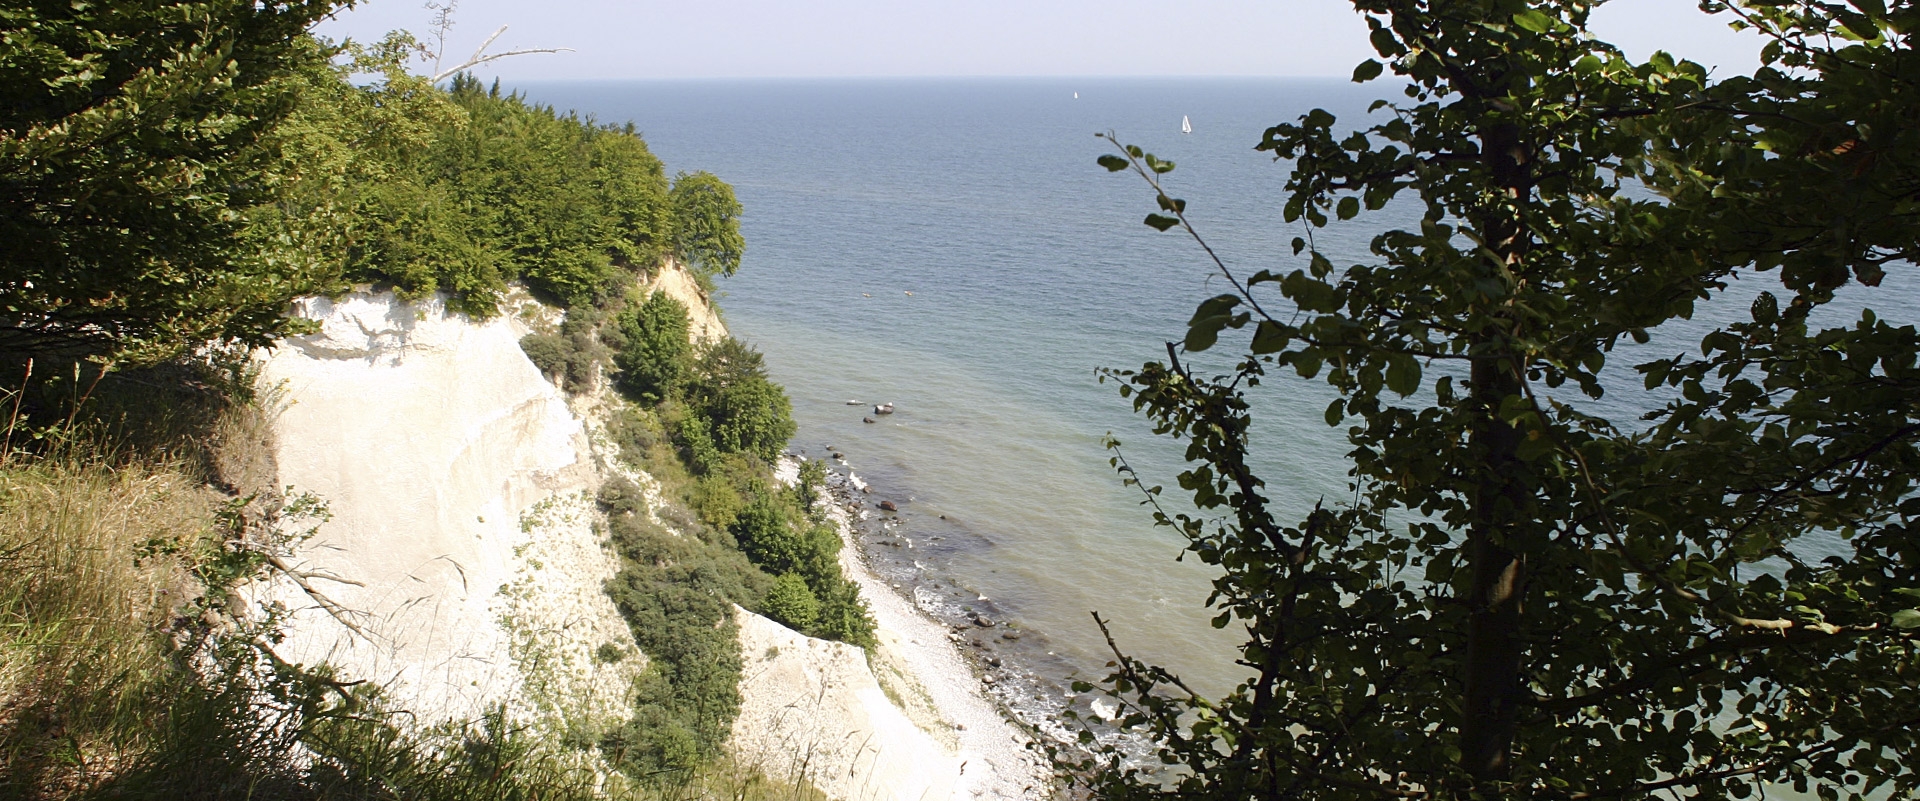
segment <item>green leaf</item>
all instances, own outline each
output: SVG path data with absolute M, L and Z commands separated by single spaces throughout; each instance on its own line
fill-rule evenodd
M 1284 295 L 1293 300 L 1302 311 L 1313 312 L 1331 312 L 1339 307 L 1338 297 L 1334 288 L 1326 282 L 1312 278 L 1299 271 L 1295 271 L 1281 280 L 1281 288 Z
M 1126 169 L 1130 163 L 1125 159 L 1115 155 L 1109 154 L 1100 156 L 1096 162 L 1110 171 L 1116 172 Z
M 1220 331 L 1235 321 L 1233 310 L 1241 302 L 1237 295 L 1223 294 L 1210 299 L 1201 304 L 1190 319 L 1188 332 L 1183 345 L 1190 352 L 1200 352 L 1211 348 L 1216 342 Z
M 1891 617 L 1891 623 L 1895 628 L 1904 629 L 1920 628 L 1920 610 L 1900 610 L 1893 613 Z
M 1291 341 L 1291 335 L 1288 329 L 1271 320 L 1263 320 L 1256 327 L 1251 347 L 1252 354 L 1261 355 L 1283 351 Z
M 1296 372 L 1301 378 L 1311 379 L 1317 376 L 1323 364 L 1323 359 L 1318 353 L 1311 351 L 1303 351 L 1295 358 L 1293 364 Z
M 1378 77 L 1383 73 L 1384 67 L 1382 63 L 1373 59 L 1368 59 L 1356 66 L 1352 74 L 1352 81 L 1356 83 L 1364 83 Z
M 1845 10 L 1838 12 L 1838 18 L 1847 32 L 1852 34 L 1862 40 L 1872 40 L 1878 38 L 1880 34 L 1877 24 L 1871 19 L 1865 15 Z
M 1531 8 L 1514 14 L 1512 18 L 1514 23 L 1522 28 L 1535 33 L 1543 33 L 1557 28 L 1558 24 L 1556 20 L 1541 11 Z
M 1166 231 L 1180 223 L 1178 218 L 1156 214 L 1150 214 L 1145 217 L 1143 222 L 1148 226 L 1162 232 Z
M 1386 387 L 1402 397 L 1412 396 L 1419 388 L 1423 371 L 1417 359 L 1409 355 L 1399 354 L 1390 358 L 1385 376 Z
M 1376 28 L 1369 34 L 1370 42 L 1379 54 L 1389 57 L 1396 57 L 1405 51 L 1391 30 L 1384 28 Z
M 1359 199 L 1350 196 L 1341 199 L 1337 204 L 1336 213 L 1337 217 L 1342 220 L 1348 220 L 1354 218 L 1359 213 L 1360 207 Z

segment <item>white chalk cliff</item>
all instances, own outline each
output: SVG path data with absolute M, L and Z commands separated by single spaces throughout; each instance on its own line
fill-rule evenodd
M 543 311 L 529 304 L 484 322 L 448 310 L 440 299 L 401 301 L 389 293 L 357 292 L 339 298 L 302 300 L 295 312 L 320 324 L 318 333 L 287 339 L 264 356 L 261 379 L 280 403 L 275 429 L 279 484 L 324 499 L 333 515 L 297 546 L 291 562 L 323 600 L 285 580 L 262 593 L 291 610 L 280 654 L 299 663 L 333 665 L 342 678 L 375 681 L 423 723 L 474 717 L 495 704 L 550 731 L 614 725 L 629 715 L 632 679 L 646 667 L 621 616 L 601 589 L 618 565 L 596 531 L 592 492 L 611 469 L 611 447 L 595 444 L 596 422 L 582 417 L 524 355 L 517 343 Z M 852 799 L 1021 797 L 1032 776 L 993 782 L 969 756 L 939 708 L 906 713 L 891 703 L 859 648 L 809 639 L 742 610 L 738 616 L 746 666 L 743 713 L 733 732 L 739 758 L 776 774 L 796 770 L 795 746 L 817 752 L 809 774 L 830 795 Z M 670 268 L 649 287 L 688 302 L 699 338 L 724 335 L 724 328 L 684 272 Z M 918 686 L 912 676 L 893 676 L 893 686 Z M 608 662 L 609 644 L 628 657 Z M 865 745 L 829 747 L 859 737 Z

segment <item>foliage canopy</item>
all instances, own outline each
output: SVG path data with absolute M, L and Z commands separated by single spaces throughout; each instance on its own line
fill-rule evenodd
M 717 275 L 732 276 L 739 268 L 744 251 L 744 240 L 739 232 L 738 221 L 743 209 L 729 185 L 707 171 L 681 173 L 676 176 L 670 193 L 675 227 L 673 240 L 677 254 L 701 276 Z
M 296 168 L 272 148 L 272 133 L 298 106 L 301 73 L 323 66 L 330 54 L 303 33 L 339 4 L 332 0 L 260 3 L 249 0 L 175 0 L 155 3 L 9 3 L 0 13 L 0 350 L 157 359 L 209 339 L 264 344 L 288 329 L 281 313 L 288 299 L 318 290 L 299 242 L 265 242 L 250 222 L 277 200 Z
M 404 68 L 418 47 L 405 33 L 366 45 L 333 46 L 305 33 L 340 3 L 172 0 L 145 4 L 17 4 L 0 14 L 0 352 L 154 362 L 213 342 L 265 345 L 301 326 L 283 314 L 293 297 L 341 292 L 355 282 L 389 285 L 408 297 L 444 291 L 457 311 L 490 316 L 509 282 L 522 282 L 548 301 L 580 307 L 620 297 L 635 277 L 676 253 L 712 272 L 731 274 L 740 266 L 739 204 L 726 184 L 708 173 L 683 174 L 675 187 L 631 125 L 609 126 L 487 89 L 463 74 L 445 91 Z M 375 76 L 368 86 L 348 81 L 355 74 Z
M 1166 671 L 1123 658 L 1108 684 L 1183 773 L 1157 782 L 1110 753 L 1078 765 L 1078 779 L 1111 797 L 1635 799 L 1666 788 L 1705 798 L 1749 798 L 1771 782 L 1838 798 L 1920 790 L 1910 757 L 1920 749 L 1920 542 L 1913 527 L 1920 510 L 1920 335 L 1835 299 L 1849 283 L 1863 299 L 1917 253 L 1913 31 L 1920 15 L 1910 2 L 1706 4 L 1772 37 L 1758 74 L 1714 83 L 1699 66 L 1660 54 L 1636 65 L 1586 31 L 1592 0 L 1356 0 L 1381 58 L 1360 64 L 1355 81 L 1397 75 L 1406 95 L 1355 131 L 1320 109 L 1269 130 L 1258 147 L 1293 163 L 1284 218 L 1306 229 L 1292 244 L 1303 269 L 1228 276 L 1233 290 L 1198 306 L 1182 344 L 1189 355 L 1231 340 L 1245 351 L 1227 376 L 1202 376 L 1172 343 L 1167 361 L 1112 375 L 1160 433 L 1186 439 L 1191 467 L 1178 477 L 1199 513 L 1156 512 L 1221 572 L 1211 602 L 1248 631 L 1240 658 L 1256 675 L 1224 699 L 1199 698 Z M 1247 457 L 1260 384 L 1289 374 L 1323 380 L 1339 394 L 1325 418 L 1348 435 L 1352 500 L 1298 511 L 1274 508 Z M 1314 243 L 1313 229 L 1380 210 L 1397 197 L 1418 205 L 1419 226 L 1376 235 L 1370 262 L 1338 268 Z M 1147 225 L 1189 230 L 1184 204 L 1160 187 L 1172 164 L 1127 147 L 1100 163 L 1146 177 L 1160 206 Z M 1767 281 L 1743 320 L 1716 328 L 1690 318 L 1743 277 Z M 1619 419 L 1599 398 L 1645 389 L 1643 418 Z

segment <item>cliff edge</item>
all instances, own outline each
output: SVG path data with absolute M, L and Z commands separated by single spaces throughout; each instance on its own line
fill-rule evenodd
M 372 681 L 422 723 L 470 719 L 497 705 L 553 734 L 608 729 L 630 717 L 633 684 L 648 667 L 625 621 L 602 589 L 620 565 L 603 540 L 593 493 L 616 466 L 591 411 L 608 400 L 572 404 L 527 358 L 517 343 L 543 310 L 531 305 L 483 322 L 449 310 L 437 297 L 405 302 L 386 292 L 357 292 L 340 298 L 303 300 L 295 313 L 319 323 L 319 332 L 282 341 L 262 360 L 262 384 L 278 394 L 275 453 L 281 485 L 325 500 L 332 516 L 296 547 L 293 562 L 315 593 L 283 580 L 261 591 L 261 600 L 287 609 L 282 656 L 297 663 L 332 665 L 342 679 Z M 890 700 L 859 647 L 808 638 L 743 609 L 736 611 L 745 670 L 743 707 L 730 746 L 740 761 L 778 776 L 802 775 L 834 797 L 852 799 L 1023 797 L 999 789 L 1017 784 L 980 780 L 988 765 L 968 765 L 946 715 L 921 709 L 910 715 Z M 670 265 L 648 288 L 672 293 L 690 308 L 696 339 L 725 336 L 725 329 L 689 275 Z

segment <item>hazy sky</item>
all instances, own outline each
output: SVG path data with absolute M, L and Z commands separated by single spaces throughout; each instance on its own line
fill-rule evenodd
M 978 76 L 1343 76 L 1370 54 L 1364 22 L 1341 0 L 1190 0 L 1179 4 L 1141 0 L 709 0 L 466 0 L 458 5 L 446 53 L 449 66 L 463 59 L 496 27 L 510 26 L 494 48 L 571 47 L 576 52 L 512 57 L 477 71 L 484 77 L 501 76 L 509 80 L 767 77 Z M 1698 11 L 1694 0 L 1614 0 L 1595 19 L 1600 35 L 1638 57 L 1662 48 L 1728 72 L 1752 69 L 1759 43 Z M 420 0 L 368 0 L 318 28 L 325 36 L 371 39 L 398 27 L 425 37 L 430 12 Z

